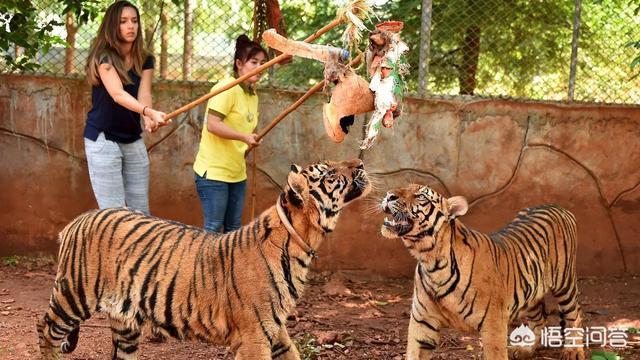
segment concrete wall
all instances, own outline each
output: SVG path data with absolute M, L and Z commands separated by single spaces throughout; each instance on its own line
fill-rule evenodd
M 362 152 L 357 147 L 365 119 L 359 118 L 344 143 L 336 145 L 323 134 L 321 106 L 327 96 L 319 94 L 308 101 L 271 132 L 257 152 L 257 163 L 254 188 L 249 184 L 245 217 L 249 219 L 252 206 L 256 214 L 273 204 L 292 162 L 303 165 L 316 160 L 361 157 L 376 180 L 377 194 L 345 210 L 337 229 L 322 246 L 316 268 L 354 270 L 387 276 L 410 275 L 415 263 L 400 243 L 378 236 L 382 215 L 372 211 L 378 199 L 387 189 L 414 182 L 427 184 L 448 195 L 465 195 L 472 206 L 464 221 L 479 230 L 490 231 L 502 227 L 520 208 L 551 202 L 565 206 L 577 216 L 579 230 L 578 268 L 581 275 L 598 274 L 640 273 L 640 108 L 542 104 L 495 100 L 452 101 L 406 99 L 404 113 L 393 130 L 385 129 L 372 149 Z M 83 147 L 82 130 L 90 102 L 89 87 L 81 80 L 28 76 L 0 75 L 0 207 L 0 256 L 41 251 L 56 251 L 56 233 L 73 217 L 96 206 L 89 183 Z M 151 159 L 151 211 L 158 216 L 196 225 L 202 224 L 200 205 L 196 194 L 191 167 L 197 149 L 202 120 L 201 107 L 179 117 L 172 125 L 145 138 Z M 158 109 L 171 111 L 208 92 L 209 85 L 177 84 L 155 84 L 154 89 Z M 302 94 L 273 90 L 262 90 L 261 95 L 261 127 Z

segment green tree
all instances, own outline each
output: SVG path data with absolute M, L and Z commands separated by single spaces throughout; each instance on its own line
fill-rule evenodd
M 10 71 L 18 71 L 33 70 L 38 66 L 33 60 L 39 51 L 46 53 L 53 43 L 62 43 L 61 39 L 51 34 L 54 26 L 61 25 L 60 22 L 53 20 L 43 23 L 40 22 L 37 15 L 37 10 L 29 0 L 8 0 L 0 3 L 0 49 L 2 56 Z
M 303 0 L 281 1 L 281 7 L 287 30 L 288 38 L 295 40 L 303 40 L 332 21 L 336 16 L 337 7 L 334 0 L 320 0 L 311 2 Z M 318 61 L 294 57 L 291 63 L 277 67 L 273 84 L 281 86 L 307 88 L 323 79 L 323 64 Z M 340 25 L 317 39 L 314 43 L 335 46 L 343 46 L 340 38 L 345 25 Z
M 534 2 L 522 0 L 502 1 L 456 0 L 435 0 L 433 4 L 431 40 L 430 79 L 431 92 L 444 93 L 474 94 L 476 90 L 489 91 L 503 90 L 512 95 L 524 95 L 534 77 L 556 70 L 561 66 L 567 66 L 570 48 L 567 44 L 571 37 L 572 1 L 552 1 Z M 386 12 L 387 17 L 404 21 L 406 25 L 401 35 L 411 48 L 408 58 L 413 70 L 409 83 L 410 88 L 415 90 L 417 86 L 417 69 L 419 57 L 421 14 L 421 0 L 408 0 L 399 2 L 391 2 Z
M 51 47 L 56 44 L 65 44 L 64 40 L 52 34 L 54 27 L 64 25 L 60 20 L 43 20 L 36 5 L 43 5 L 39 2 L 35 3 L 29 0 L 6 0 L 0 3 L 0 51 L 9 71 L 31 71 L 36 69 L 40 66 L 35 60 L 38 53 L 46 54 Z M 61 16 L 68 13 L 75 15 L 77 26 L 96 18 L 98 9 L 96 0 L 64 0 L 60 3 L 65 7 L 59 14 Z
M 631 41 L 626 44 L 626 47 L 631 47 L 635 49 L 636 51 L 637 56 L 631 61 L 630 65 L 631 69 L 635 70 L 636 67 L 640 67 L 640 40 L 635 40 L 637 41 Z M 634 12 L 634 16 L 639 16 L 640 14 L 640 5 L 639 5 L 635 8 Z M 640 75 L 640 70 L 633 75 L 631 79 L 634 79 Z
M 568 84 L 575 2 L 562 0 L 540 1 L 516 0 L 433 0 L 429 86 L 431 93 L 501 95 L 566 101 Z M 639 9 L 636 2 L 628 0 L 597 0 L 582 3 L 576 86 L 576 99 L 590 101 L 614 101 L 637 102 L 637 90 L 631 89 L 628 80 L 631 75 L 630 67 L 621 65 L 629 57 L 623 52 L 624 44 L 636 38 Z M 421 0 L 405 0 L 386 3 L 381 18 L 405 21 L 402 38 L 410 45 L 409 62 L 413 68 L 409 81 L 410 90 L 417 90 L 417 68 L 419 59 Z M 628 46 L 640 47 L 640 42 L 634 42 Z M 639 56 L 633 65 L 640 65 Z

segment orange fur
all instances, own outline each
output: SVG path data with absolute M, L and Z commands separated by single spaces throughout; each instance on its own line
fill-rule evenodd
M 562 326 L 580 327 L 581 321 L 575 266 L 577 239 L 577 230 L 574 216 L 562 207 L 548 205 L 522 210 L 510 224 L 495 233 L 485 234 L 471 229 L 455 218 L 466 213 L 468 205 L 463 197 L 445 198 L 426 186 L 412 185 L 390 191 L 382 201 L 382 210 L 392 216 L 382 225 L 382 235 L 388 238 L 399 238 L 417 260 L 413 301 L 408 338 L 407 358 L 411 360 L 428 359 L 439 340 L 439 330 L 444 327 L 451 327 L 464 331 L 480 331 L 486 360 L 506 360 L 508 356 L 507 341 L 509 324 L 525 316 L 539 339 L 540 331 L 545 325 L 544 295 L 549 292 L 559 300 Z M 583 360 L 584 356 L 582 348 L 564 348 L 561 359 Z M 534 352 L 534 347 L 512 352 L 513 356 L 519 358 L 530 356 Z
M 109 314 L 114 345 L 112 358 L 117 359 L 136 359 L 142 324 L 150 323 L 164 335 L 183 339 L 194 338 L 213 343 L 230 346 L 238 359 L 299 359 L 299 355 L 286 330 L 286 318 L 303 291 L 313 254 L 295 243 L 273 205 L 249 224 L 232 233 L 217 235 L 198 228 L 149 216 L 123 208 L 90 211 L 73 220 L 60 234 L 61 243 L 57 275 L 48 310 L 37 324 L 41 353 L 45 359 L 60 359 L 62 352 L 71 352 L 76 346 L 80 324 L 98 310 Z M 310 249 L 316 250 L 328 232 L 334 229 L 341 209 L 353 200 L 365 195 L 371 188 L 360 159 L 338 163 L 326 162 L 311 165 L 304 169 L 294 166 L 279 200 L 290 223 Z

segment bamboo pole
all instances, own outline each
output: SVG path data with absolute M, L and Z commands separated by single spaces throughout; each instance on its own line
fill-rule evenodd
M 253 154 L 252 173 L 251 198 L 251 210 L 250 214 L 252 219 L 255 218 L 256 203 L 257 197 L 257 181 L 256 177 L 257 171 L 256 172 L 257 164 L 257 160 L 258 152 L 254 150 Z
M 279 123 L 283 119 L 289 114 L 295 110 L 312 95 L 324 87 L 325 83 L 324 79 L 309 89 L 306 93 L 295 102 L 283 111 L 262 130 L 258 133 L 257 140 L 259 141 Z M 360 54 L 350 62 L 348 66 L 353 67 L 357 65 L 362 59 L 362 54 Z M 249 146 L 245 153 L 245 157 L 253 150 L 254 146 Z
M 203 103 L 212 97 L 221 93 L 250 78 L 251 77 L 280 62 L 291 56 L 291 55 L 283 53 L 249 72 L 241 76 L 234 81 L 216 90 L 211 92 L 188 104 L 183 106 L 176 110 L 166 115 L 165 120 L 169 120 L 174 118 L 181 113 L 189 110 Z M 337 18 L 302 41 L 307 42 L 312 42 L 339 24 L 343 21 L 341 18 Z

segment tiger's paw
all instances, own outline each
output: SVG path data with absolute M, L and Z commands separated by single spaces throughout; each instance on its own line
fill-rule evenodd
M 532 358 L 535 352 L 535 347 L 533 346 L 528 346 L 524 347 L 518 346 L 520 347 L 508 347 L 508 358 L 512 360 L 517 360 L 528 359 Z
M 562 360 L 585 360 L 584 348 L 566 348 L 562 350 L 562 354 L 560 358 Z
M 45 349 L 41 349 L 41 359 L 46 360 L 63 360 L 63 356 L 59 349 L 60 348 L 49 348 Z

